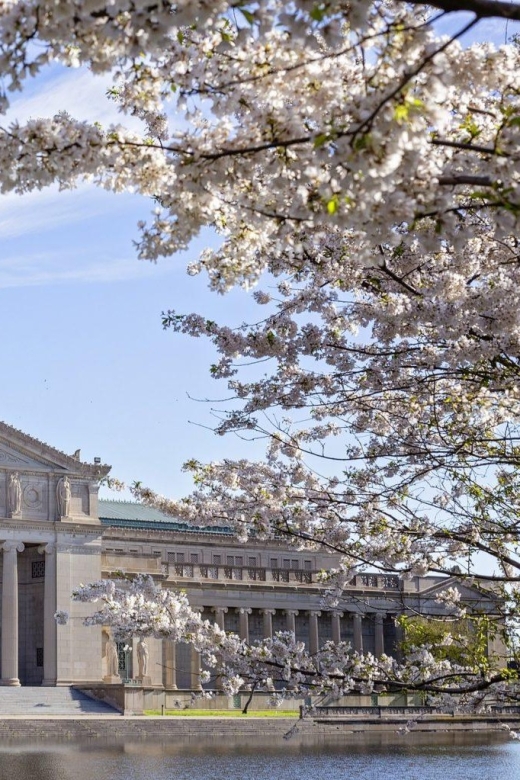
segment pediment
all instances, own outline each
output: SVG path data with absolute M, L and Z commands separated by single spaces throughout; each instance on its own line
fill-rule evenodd
M 99 480 L 109 472 L 110 467 L 103 464 L 82 462 L 79 457 L 79 452 L 73 455 L 69 455 L 0 421 L 0 470 L 11 470 L 45 472 L 81 477 L 93 480 Z
M 424 590 L 420 592 L 421 597 L 435 598 L 436 594 L 440 593 L 448 588 L 455 588 L 461 595 L 461 602 L 475 602 L 476 600 L 495 601 L 500 601 L 499 597 L 496 595 L 487 587 L 485 582 L 482 583 L 482 590 L 478 585 L 478 581 L 471 585 L 466 584 L 454 577 L 449 577 L 442 581 L 438 582 Z
M 22 471 L 42 471 L 46 472 L 58 469 L 63 470 L 61 466 L 43 460 L 37 459 L 19 451 L 12 447 L 4 443 L 0 443 L 0 469 L 4 468 L 15 469 Z

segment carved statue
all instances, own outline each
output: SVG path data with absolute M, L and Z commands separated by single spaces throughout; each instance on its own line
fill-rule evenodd
M 147 675 L 148 671 L 149 651 L 145 641 L 142 637 L 137 644 L 138 672 L 138 678 L 141 679 Z
M 56 491 L 58 514 L 59 517 L 70 517 L 71 491 L 69 478 L 66 476 L 59 480 Z
M 10 475 L 8 489 L 8 504 L 11 515 L 19 514 L 21 511 L 22 496 L 20 479 L 18 472 L 15 472 Z
M 114 640 L 111 637 L 107 640 L 105 648 L 107 667 L 107 676 L 118 676 L 119 672 L 118 653 L 117 646 Z

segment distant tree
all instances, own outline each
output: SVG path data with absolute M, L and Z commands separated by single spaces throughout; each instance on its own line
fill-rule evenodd
M 447 660 L 459 666 L 470 668 L 480 671 L 488 667 L 490 671 L 496 664 L 496 659 L 490 658 L 488 654 L 488 644 L 489 634 L 493 632 L 494 628 L 493 622 L 488 618 L 462 619 L 443 620 L 439 618 L 429 617 L 400 615 L 397 621 L 404 631 L 404 638 L 399 644 L 400 651 L 406 658 L 418 648 L 428 646 L 435 660 L 440 661 Z

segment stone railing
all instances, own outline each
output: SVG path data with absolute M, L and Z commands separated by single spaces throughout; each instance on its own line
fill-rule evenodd
M 163 561 L 159 552 L 151 553 L 132 553 L 125 550 L 106 550 L 102 556 L 102 568 L 104 572 L 120 571 L 131 574 L 142 573 L 161 575 L 168 579 L 185 579 L 201 581 L 212 580 L 225 582 L 268 583 L 312 585 L 318 582 L 318 572 L 305 569 L 280 567 L 272 568 L 257 566 L 243 566 L 219 564 L 167 562 Z M 363 589 L 376 589 L 380 591 L 400 590 L 400 581 L 396 575 L 373 574 L 361 574 L 355 576 L 350 583 L 351 587 Z
M 370 717 L 379 718 L 392 716 L 407 717 L 413 718 L 421 715 L 442 714 L 430 707 L 424 706 L 336 706 L 318 706 L 308 710 L 302 709 L 302 716 L 319 720 L 326 719 L 336 719 L 346 717 L 352 718 L 357 717 Z
M 169 578 L 177 579 L 216 580 L 226 582 L 236 581 L 266 583 L 288 583 L 311 584 L 315 583 L 317 572 L 299 569 L 277 568 L 270 569 L 265 567 L 208 564 L 174 563 L 163 564 Z
M 300 717 L 319 720 L 364 717 L 380 718 L 393 717 L 406 717 L 412 719 L 427 715 L 432 716 L 453 717 L 458 714 L 456 710 L 445 711 L 426 706 L 381 706 L 317 706 L 310 709 L 300 707 Z M 488 712 L 473 713 L 477 716 L 520 715 L 520 705 L 491 705 Z
M 379 590 L 397 590 L 401 587 L 398 575 L 374 574 L 362 574 L 355 576 L 350 584 L 354 585 L 355 587 L 368 588 L 375 588 Z

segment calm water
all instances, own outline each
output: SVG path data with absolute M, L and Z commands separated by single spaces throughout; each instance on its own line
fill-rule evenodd
M 279 745 L 248 746 L 239 743 L 224 745 L 223 741 L 204 743 L 162 744 L 140 743 L 112 745 L 0 746 L 0 780 L 207 780 L 330 780 L 498 780 L 520 780 L 520 742 L 505 741 L 502 735 L 488 737 L 432 736 L 411 735 L 397 737 L 383 738 L 344 737 L 342 743 L 308 746 L 292 740 Z

